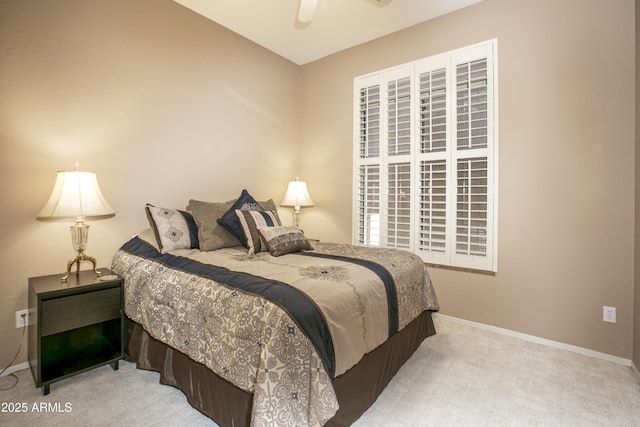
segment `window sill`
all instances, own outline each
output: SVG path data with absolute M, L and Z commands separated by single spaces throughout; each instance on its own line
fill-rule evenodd
M 482 270 L 474 269 L 461 267 L 449 266 L 439 264 L 425 263 L 428 268 L 436 268 L 456 271 L 472 273 L 486 275 L 491 276 L 495 276 L 497 272 Z

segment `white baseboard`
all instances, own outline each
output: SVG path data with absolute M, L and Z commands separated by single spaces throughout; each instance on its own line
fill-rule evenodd
M 19 364 L 8 367 L 0 376 L 1 377 L 6 376 L 12 373 L 23 370 L 29 368 L 29 366 L 28 362 L 24 362 Z
M 484 324 L 437 313 L 435 313 L 435 317 L 441 317 L 452 321 L 509 336 L 555 348 L 566 350 L 592 357 L 602 359 L 623 365 L 632 367 L 632 362 L 631 360 L 584 348 L 567 344 L 546 339 L 506 329 Z M 638 372 L 636 368 L 636 374 Z

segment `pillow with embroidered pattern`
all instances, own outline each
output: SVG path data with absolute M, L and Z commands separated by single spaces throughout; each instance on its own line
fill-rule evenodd
M 197 227 L 192 215 L 190 213 L 176 209 L 168 209 L 147 204 L 145 208 L 149 222 L 154 232 L 161 253 L 166 253 L 178 249 L 188 249 L 199 248 L 198 235 Z
M 270 252 L 272 256 L 277 257 L 285 254 L 307 250 L 313 250 L 312 246 L 300 229 L 294 226 L 280 226 L 270 227 L 258 226 L 258 230 Z

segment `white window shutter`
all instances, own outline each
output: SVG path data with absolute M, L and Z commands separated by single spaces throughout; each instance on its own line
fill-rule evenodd
M 420 165 L 420 194 L 419 219 L 418 250 L 442 253 L 446 253 L 447 217 L 447 184 L 448 180 L 446 162 L 445 160 L 436 160 L 434 161 L 422 161 Z
M 383 138 L 381 77 L 374 75 L 359 80 L 354 88 L 354 115 L 358 123 L 354 130 L 354 138 L 357 142 L 354 152 L 354 169 L 356 173 L 354 179 L 354 198 L 355 202 L 353 222 L 354 226 L 354 241 L 358 244 L 378 246 L 381 244 L 381 224 L 380 213 L 382 144 Z
M 381 240 L 380 205 L 380 169 L 379 165 L 362 165 L 359 170 L 359 180 L 357 190 L 358 192 L 357 243 L 367 245 L 379 246 Z
M 404 155 L 411 153 L 411 123 L 412 119 L 411 96 L 411 77 L 403 77 L 403 78 L 387 81 L 387 108 L 386 112 L 387 122 L 387 144 L 389 156 Z
M 358 244 L 393 247 L 411 250 L 427 262 L 445 265 L 492 271 L 497 271 L 497 140 L 496 39 L 487 42 L 421 60 L 354 79 L 354 113 L 357 123 L 354 127 L 354 185 L 354 242 Z
M 359 88 L 359 103 L 358 107 L 359 119 L 359 157 L 364 158 L 376 158 L 380 156 L 381 136 L 381 107 L 380 86 L 377 84 L 372 86 Z
M 443 68 L 435 70 L 422 72 L 419 76 L 419 107 L 420 121 L 419 126 L 420 148 L 420 153 L 427 153 L 447 150 L 447 92 L 446 69 Z
M 412 208 L 411 202 L 412 198 L 411 191 L 411 164 L 407 162 L 401 163 L 391 163 L 388 165 L 387 182 L 387 208 L 386 245 L 390 247 L 406 249 L 410 249 L 412 237 L 411 228 L 412 220 L 411 216 Z

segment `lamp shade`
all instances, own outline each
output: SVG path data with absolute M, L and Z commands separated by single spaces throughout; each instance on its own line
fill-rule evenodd
M 72 217 L 81 218 L 93 216 L 97 216 L 110 215 L 115 213 L 114 209 L 109 205 L 102 194 L 98 184 L 96 174 L 92 172 L 80 171 L 62 171 L 57 173 L 57 177 L 53 190 L 49 199 L 36 218 L 61 218 Z
M 310 197 L 305 181 L 299 181 L 297 177 L 296 180 L 289 182 L 287 191 L 285 196 L 282 202 L 281 201 L 281 206 L 292 206 L 296 207 L 307 206 L 313 206 L 314 203 Z

